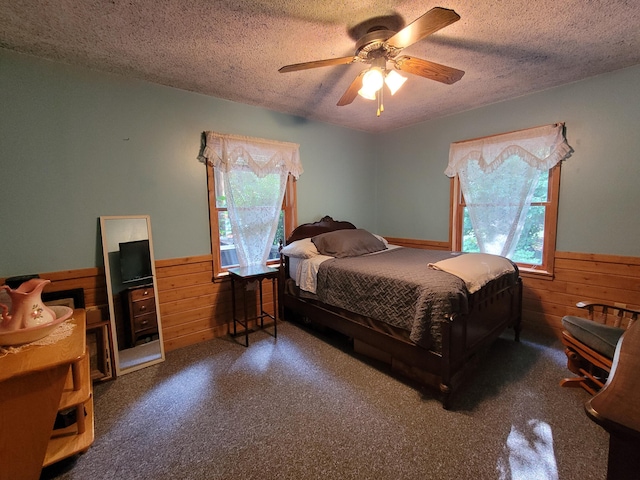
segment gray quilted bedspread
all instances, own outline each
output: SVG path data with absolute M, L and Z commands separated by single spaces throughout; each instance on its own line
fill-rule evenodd
M 454 275 L 429 268 L 428 264 L 451 257 L 451 252 L 406 248 L 398 248 L 371 255 L 327 260 L 320 265 L 317 278 L 317 296 L 320 301 L 362 315 L 370 317 L 408 331 L 412 342 L 438 352 L 441 348 L 441 324 L 454 312 L 467 313 L 467 290 L 463 281 Z

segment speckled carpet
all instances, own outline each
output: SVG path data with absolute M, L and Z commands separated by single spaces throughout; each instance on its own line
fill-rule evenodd
M 549 342 L 523 331 L 522 343 L 513 342 L 511 331 L 497 340 L 478 364 L 475 377 L 469 379 L 454 398 L 451 411 L 444 411 L 434 392 L 393 376 L 384 368 L 347 351 L 347 343 L 340 337 L 313 332 L 291 323 L 281 323 L 277 340 L 263 332 L 252 333 L 248 349 L 225 337 L 167 353 L 166 362 L 122 376 L 116 380 L 95 386 L 96 437 L 89 452 L 45 469 L 41 478 L 78 479 L 514 479 L 604 479 L 609 435 L 588 419 L 582 407 L 589 395 L 582 390 L 559 388 L 558 383 L 567 373 L 559 342 Z

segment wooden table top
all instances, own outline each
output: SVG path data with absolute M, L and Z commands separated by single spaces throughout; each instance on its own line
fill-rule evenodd
M 76 309 L 68 321 L 75 325 L 70 335 L 51 345 L 36 345 L 30 344 L 23 346 L 19 352 L 6 354 L 0 358 L 0 382 L 10 378 L 36 371 L 45 370 L 63 364 L 72 362 L 84 354 L 86 345 L 85 309 Z
M 278 269 L 276 268 L 265 265 L 252 265 L 244 267 L 229 268 L 228 270 L 229 274 L 245 279 L 250 279 L 256 277 L 260 277 L 273 276 L 278 273 Z

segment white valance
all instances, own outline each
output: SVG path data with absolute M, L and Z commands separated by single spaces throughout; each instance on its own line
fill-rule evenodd
M 453 143 L 450 147 L 449 161 L 445 174 L 450 177 L 456 176 L 461 168 L 471 161 L 476 161 L 480 169 L 486 173 L 495 170 L 508 158 L 515 155 L 537 170 L 548 170 L 564 159 L 568 158 L 573 151 L 567 142 L 564 133 L 564 124 L 558 123 L 513 132 Z
M 205 131 L 205 145 L 199 160 L 209 163 L 225 172 L 233 170 L 241 170 L 250 171 L 260 178 L 273 173 L 289 173 L 297 180 L 303 171 L 299 156 L 299 144 L 250 137 L 218 133 L 211 131 Z

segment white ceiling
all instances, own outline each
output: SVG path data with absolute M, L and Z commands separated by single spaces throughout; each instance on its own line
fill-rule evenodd
M 556 86 L 640 63 L 640 2 L 636 0 L 447 0 L 439 1 L 341 0 L 0 0 L 0 47 L 61 62 L 122 75 L 369 132 L 383 132 Z M 385 96 L 385 112 L 378 119 L 375 102 L 358 97 L 350 105 L 339 107 L 335 104 L 365 64 L 341 65 L 280 74 L 277 69 L 288 64 L 354 55 L 356 39 L 371 25 L 370 18 L 387 17 L 386 27 L 397 31 L 435 6 L 456 10 L 461 19 L 405 49 L 402 53 L 465 70 L 464 78 L 451 86 L 412 75 L 395 97 Z

